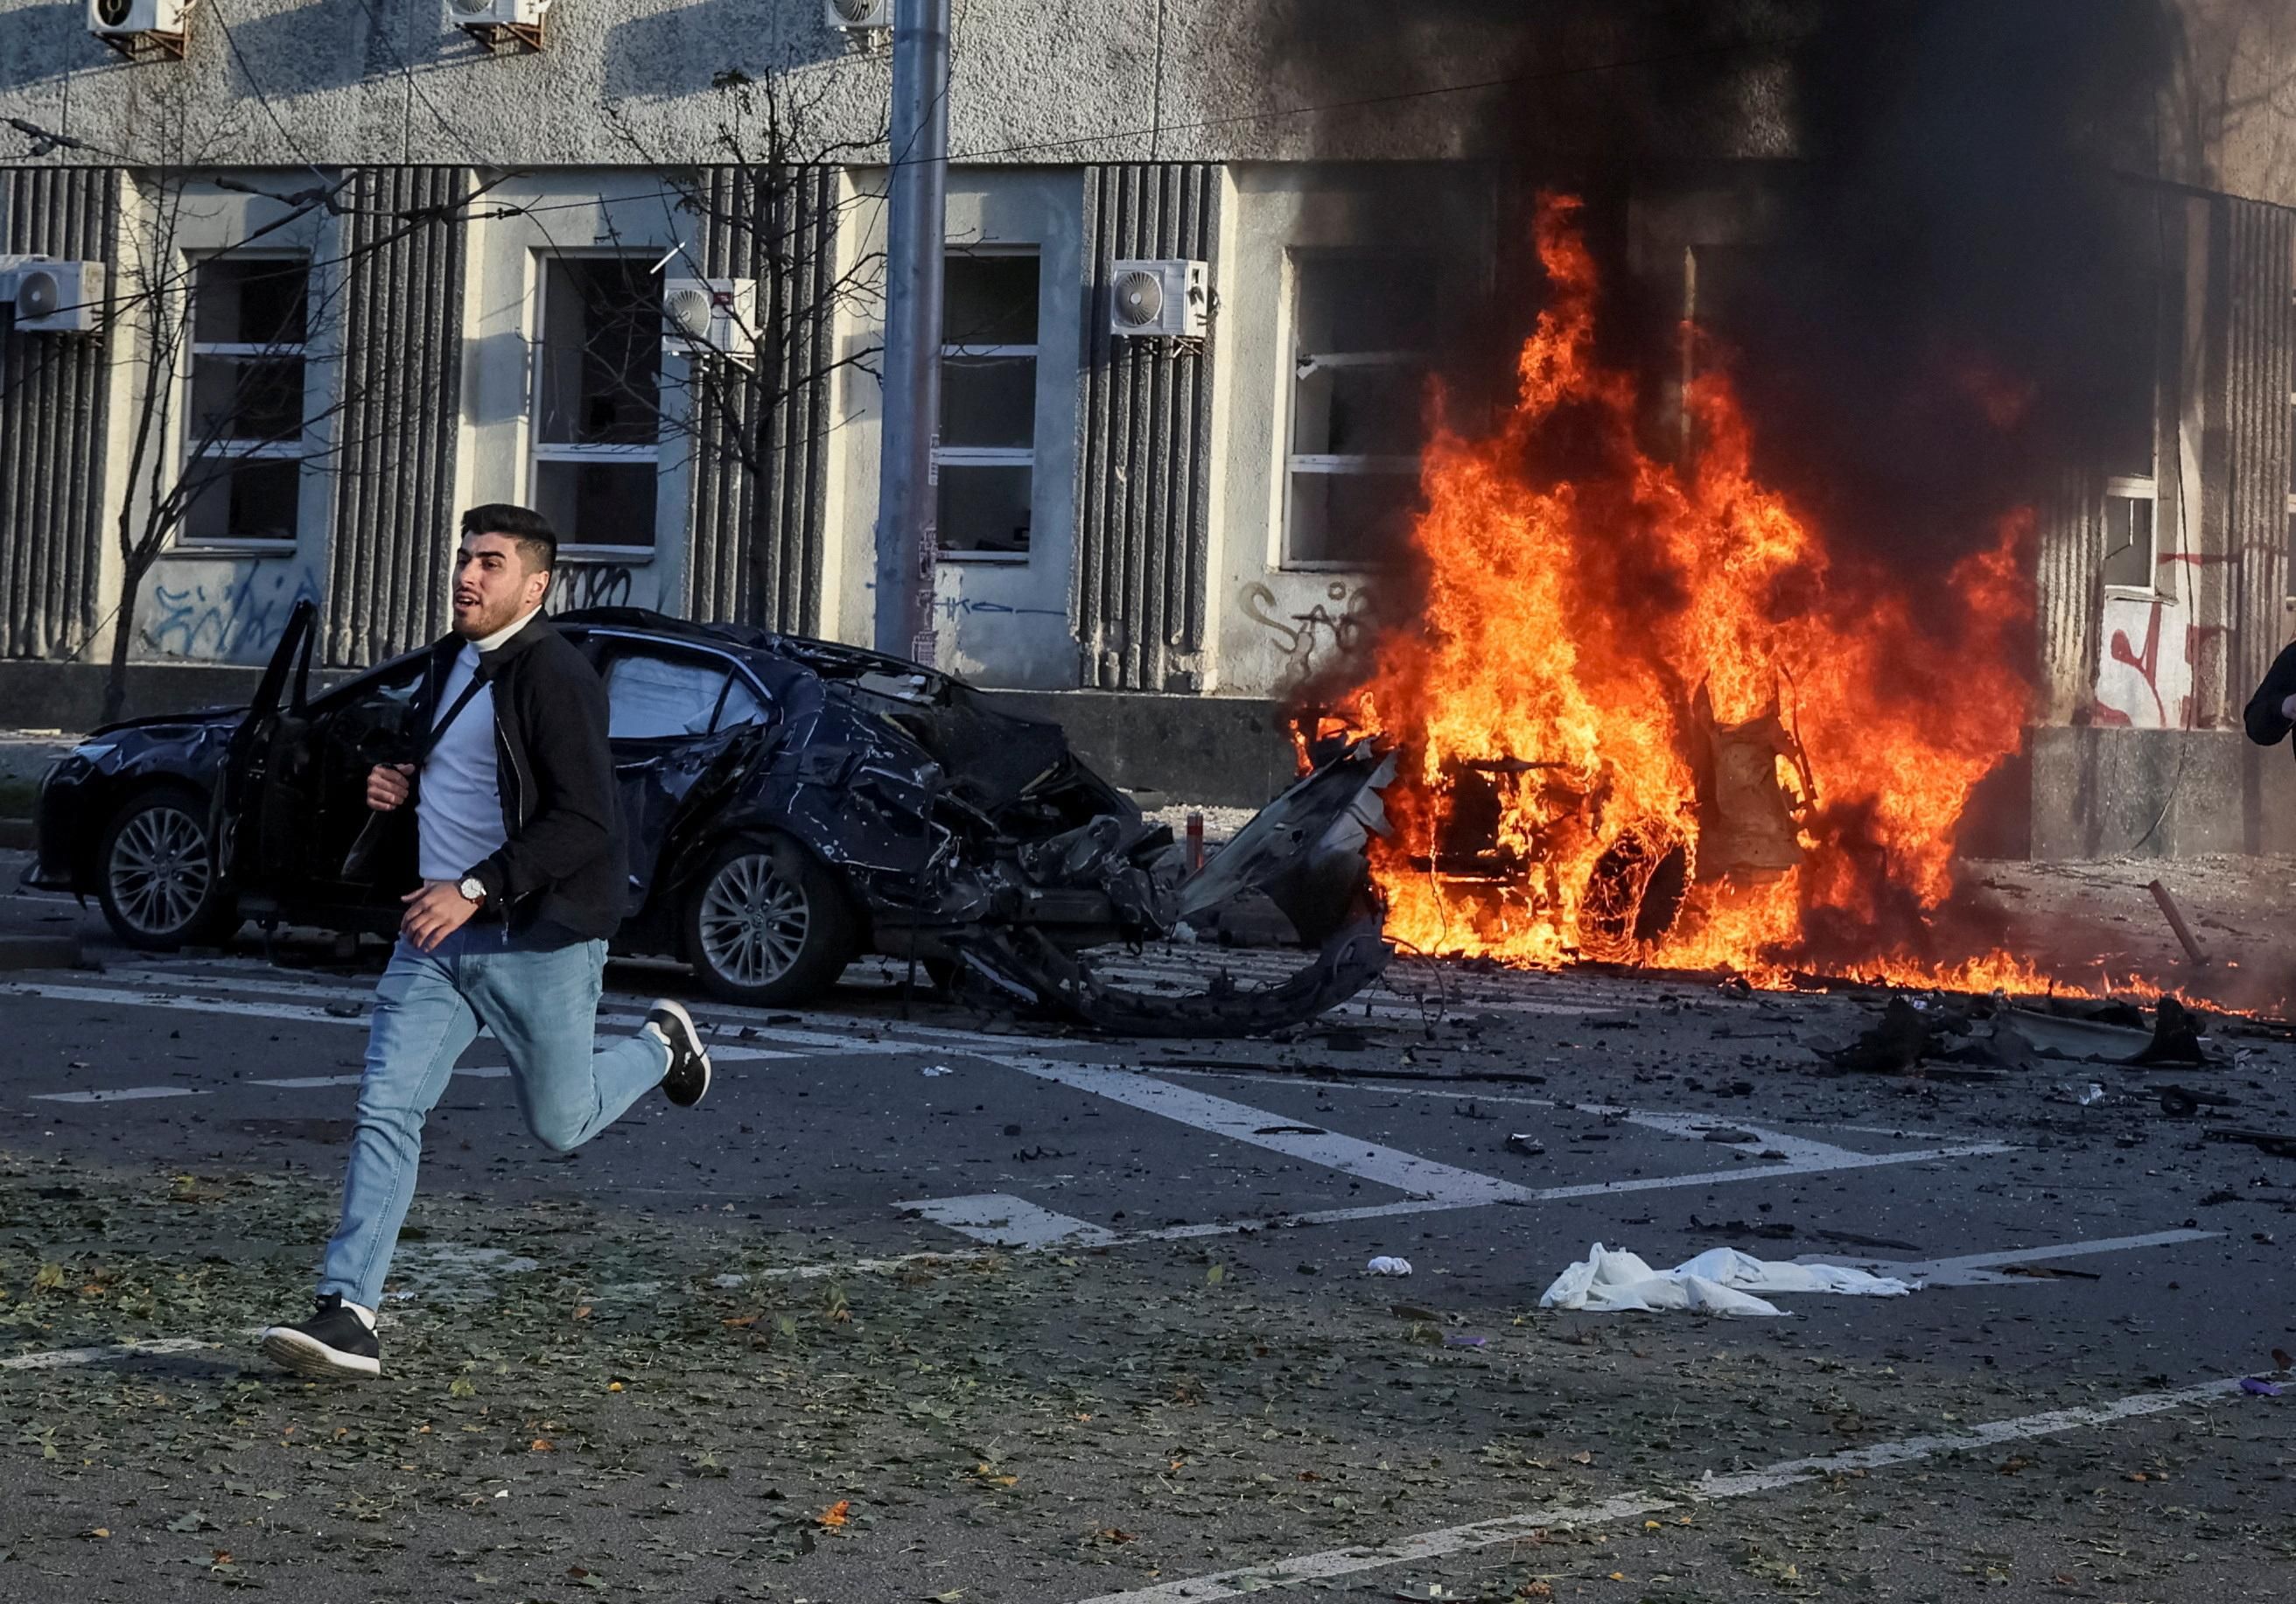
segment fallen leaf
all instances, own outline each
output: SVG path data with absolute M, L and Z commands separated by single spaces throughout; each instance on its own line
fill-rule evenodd
M 1570 1461 L 1581 1465 L 1590 1465 L 1593 1461 L 1593 1456 L 1590 1451 L 1581 1451 L 1570 1456 Z
M 108 1539 L 111 1534 L 110 1528 L 99 1526 L 84 1530 L 78 1534 L 82 1538 L 99 1539 Z
M 533 1440 L 530 1446 L 530 1452 L 554 1452 L 554 1444 L 550 1439 L 538 1437 Z
M 840 1500 L 823 1511 L 816 1518 L 818 1524 L 828 1528 L 841 1528 L 849 1523 L 850 1505 L 849 1500 Z

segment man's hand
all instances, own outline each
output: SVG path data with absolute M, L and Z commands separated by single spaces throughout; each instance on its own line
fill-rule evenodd
M 447 936 L 470 920 L 480 906 L 465 899 L 454 883 L 430 882 L 418 891 L 407 893 L 401 901 L 408 906 L 402 918 L 401 933 L 422 951 L 434 950 Z
M 382 812 L 393 810 L 405 804 L 411 794 L 414 766 L 410 764 L 378 765 L 371 769 L 366 786 L 366 802 L 371 810 Z

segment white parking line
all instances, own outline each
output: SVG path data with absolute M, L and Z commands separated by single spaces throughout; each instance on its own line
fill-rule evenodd
M 993 1061 L 1037 1078 L 1055 1082 L 1240 1142 L 1256 1146 L 1394 1189 L 1417 1197 L 1444 1201 L 1456 1206 L 1528 1199 L 1531 1194 L 1521 1186 L 1346 1135 L 1298 1123 L 1283 1116 L 1120 1068 L 1087 1063 L 999 1057 Z
M 160 991 L 150 992 L 94 984 L 12 983 L 0 986 L 0 996 L 28 996 L 47 999 L 114 1004 L 275 1021 L 365 1028 L 371 1021 L 367 1013 L 336 1013 L 325 1006 L 275 998 L 208 997 Z M 844 1056 L 910 1054 L 981 1047 L 1010 1050 L 1012 1037 L 932 1031 L 934 1040 L 868 1039 L 856 1035 L 752 1027 L 757 1041 L 783 1044 L 781 1049 L 734 1039 L 710 1037 L 707 1045 L 714 1060 L 763 1061 Z M 597 1016 L 601 1026 L 635 1028 L 644 1023 L 644 1014 L 611 1011 Z M 234 990 L 226 984 L 170 979 L 188 989 Z M 338 1001 L 371 999 L 372 992 L 346 992 Z M 856 1028 L 883 1029 L 881 1022 L 855 1020 Z M 910 1030 L 912 1036 L 925 1037 L 923 1030 Z
M 1877 1261 L 1822 1254 L 1803 1256 L 1799 1263 L 1849 1265 L 1904 1280 L 1919 1280 L 1930 1288 L 2018 1283 L 2030 1279 L 1998 1272 L 2000 1268 L 2218 1238 L 2226 1233 L 2188 1228 L 2145 1234 L 1911 1262 Z
M 49 1101 L 66 1104 L 92 1104 L 210 1095 L 208 1091 L 173 1086 L 148 1086 L 29 1095 L 29 1100 Z
M 1589 1504 L 1556 1503 L 1517 1514 L 1398 1538 L 1390 1541 L 1297 1556 L 1271 1563 L 1093 1597 L 1081 1604 L 1198 1604 L 1531 1539 L 1543 1530 L 1607 1525 L 1696 1505 L 1782 1490 L 1854 1471 L 1868 1471 L 2215 1403 L 2239 1394 L 2240 1378 L 2229 1378 L 2169 1390 L 2132 1395 L 2108 1404 L 2077 1407 L 1988 1422 L 1969 1430 L 1916 1436 L 1829 1454 L 1785 1460 L 1761 1469 L 1707 1478 L 1680 1493 L 1635 1493 Z
M 171 1354 L 215 1348 L 220 1345 L 196 1338 L 171 1337 L 133 1341 L 119 1344 L 36 1353 L 0 1360 L 0 1370 L 53 1369 L 97 1362 L 105 1359 L 135 1354 Z
M 1011 1195 L 988 1194 L 972 1197 L 904 1202 L 893 1205 L 994 1246 L 1036 1249 L 1060 1245 L 1090 1247 L 1109 1245 L 1118 1239 L 1118 1233 L 1078 1219 L 1048 1210 Z

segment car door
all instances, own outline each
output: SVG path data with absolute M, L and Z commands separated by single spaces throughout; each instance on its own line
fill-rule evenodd
M 630 914 L 642 908 L 652 891 L 661 853 L 676 819 L 734 747 L 775 721 L 773 704 L 754 679 L 729 655 L 670 643 L 594 632 L 590 639 L 608 695 L 609 726 L 626 846 Z
M 305 599 L 295 605 L 248 709 L 226 747 L 211 833 L 219 870 L 234 889 L 251 895 L 253 911 L 297 881 L 308 864 L 308 840 L 298 823 L 313 803 L 316 782 L 307 736 L 308 679 L 316 613 L 316 604 Z

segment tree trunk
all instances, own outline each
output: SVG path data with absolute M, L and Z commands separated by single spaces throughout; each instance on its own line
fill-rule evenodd
M 130 559 L 123 576 L 119 602 L 113 619 L 113 642 L 99 722 L 108 724 L 124 718 L 128 663 L 142 580 L 148 570 L 148 563 L 139 564 Z

